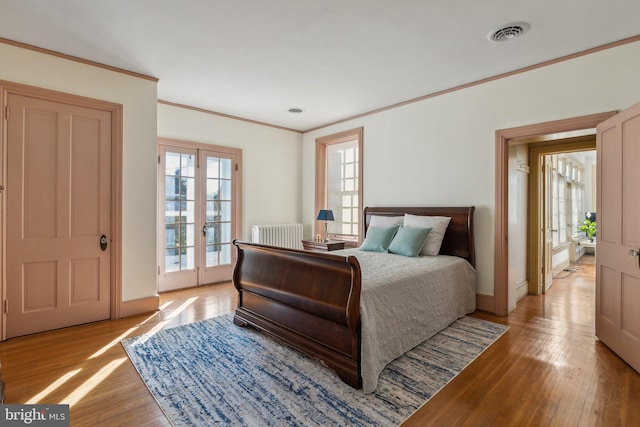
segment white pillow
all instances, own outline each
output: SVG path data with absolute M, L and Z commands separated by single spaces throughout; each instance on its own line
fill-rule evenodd
M 445 232 L 451 219 L 450 217 L 432 216 L 424 216 L 405 214 L 404 219 L 404 226 L 407 227 L 430 228 L 432 229 L 428 235 L 425 243 L 420 252 L 421 255 L 438 256 Z
M 380 216 L 372 215 L 370 221 L 369 228 L 374 227 L 379 227 L 386 228 L 391 227 L 396 225 L 401 226 L 403 223 L 403 216 L 393 216 L 389 217 L 385 216 Z

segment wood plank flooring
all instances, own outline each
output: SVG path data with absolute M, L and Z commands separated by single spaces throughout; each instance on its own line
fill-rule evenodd
M 479 312 L 474 316 L 510 326 L 509 331 L 402 425 L 407 426 L 623 426 L 640 425 L 640 375 L 622 361 L 594 337 L 594 264 L 582 263 L 555 280 L 553 286 L 544 297 L 525 297 L 507 318 Z M 119 341 L 125 337 L 196 321 L 233 311 L 236 304 L 236 293 L 231 284 L 222 284 L 162 294 L 160 312 L 114 321 L 106 321 L 12 339 L 0 344 L 0 353 L 7 403 L 71 403 L 71 426 L 166 426 L 170 425 L 128 359 Z

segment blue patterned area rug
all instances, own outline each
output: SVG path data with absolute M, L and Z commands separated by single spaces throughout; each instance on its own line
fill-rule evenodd
M 324 367 L 317 361 L 250 328 L 242 328 L 233 324 L 231 314 L 161 331 L 154 334 L 124 339 L 122 343 L 131 360 L 154 397 L 171 422 L 177 426 L 211 426 L 215 425 L 250 426 L 398 426 L 504 333 L 509 327 L 466 316 L 442 331 L 389 364 L 382 373 L 376 391 L 367 395 L 343 383 L 334 372 Z

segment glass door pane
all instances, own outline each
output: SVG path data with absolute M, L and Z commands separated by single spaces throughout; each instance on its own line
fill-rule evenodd
M 205 210 L 204 214 L 205 244 L 203 260 L 205 269 L 202 280 L 216 281 L 224 274 L 230 273 L 233 260 L 232 254 L 233 226 L 233 187 L 232 176 L 233 162 L 231 158 L 224 157 L 223 153 L 205 152 L 203 156 L 204 172 L 206 182 L 205 187 Z
M 167 290 L 196 285 L 197 277 L 196 193 L 196 161 L 197 151 L 193 150 L 165 149 L 161 151 L 159 181 L 161 200 L 159 204 L 163 211 L 161 216 L 162 220 L 160 231 L 162 237 L 160 241 L 161 248 L 160 257 L 160 290 Z
M 167 164 L 166 177 L 166 209 L 165 214 L 167 231 L 165 249 L 167 254 L 166 261 L 167 271 L 192 270 L 196 267 L 194 255 L 195 241 L 194 235 L 195 223 L 195 156 L 190 154 L 168 152 L 167 160 L 171 159 L 171 164 Z

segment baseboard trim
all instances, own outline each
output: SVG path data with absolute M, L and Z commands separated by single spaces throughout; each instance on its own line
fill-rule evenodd
M 528 295 L 528 292 L 529 284 L 527 279 L 516 286 L 516 301 L 519 301 Z
M 476 294 L 476 306 L 477 310 L 483 311 L 495 314 L 495 297 L 492 295 Z
M 123 301 L 121 305 L 120 314 L 121 318 L 152 312 L 159 310 L 159 295 L 128 301 Z

